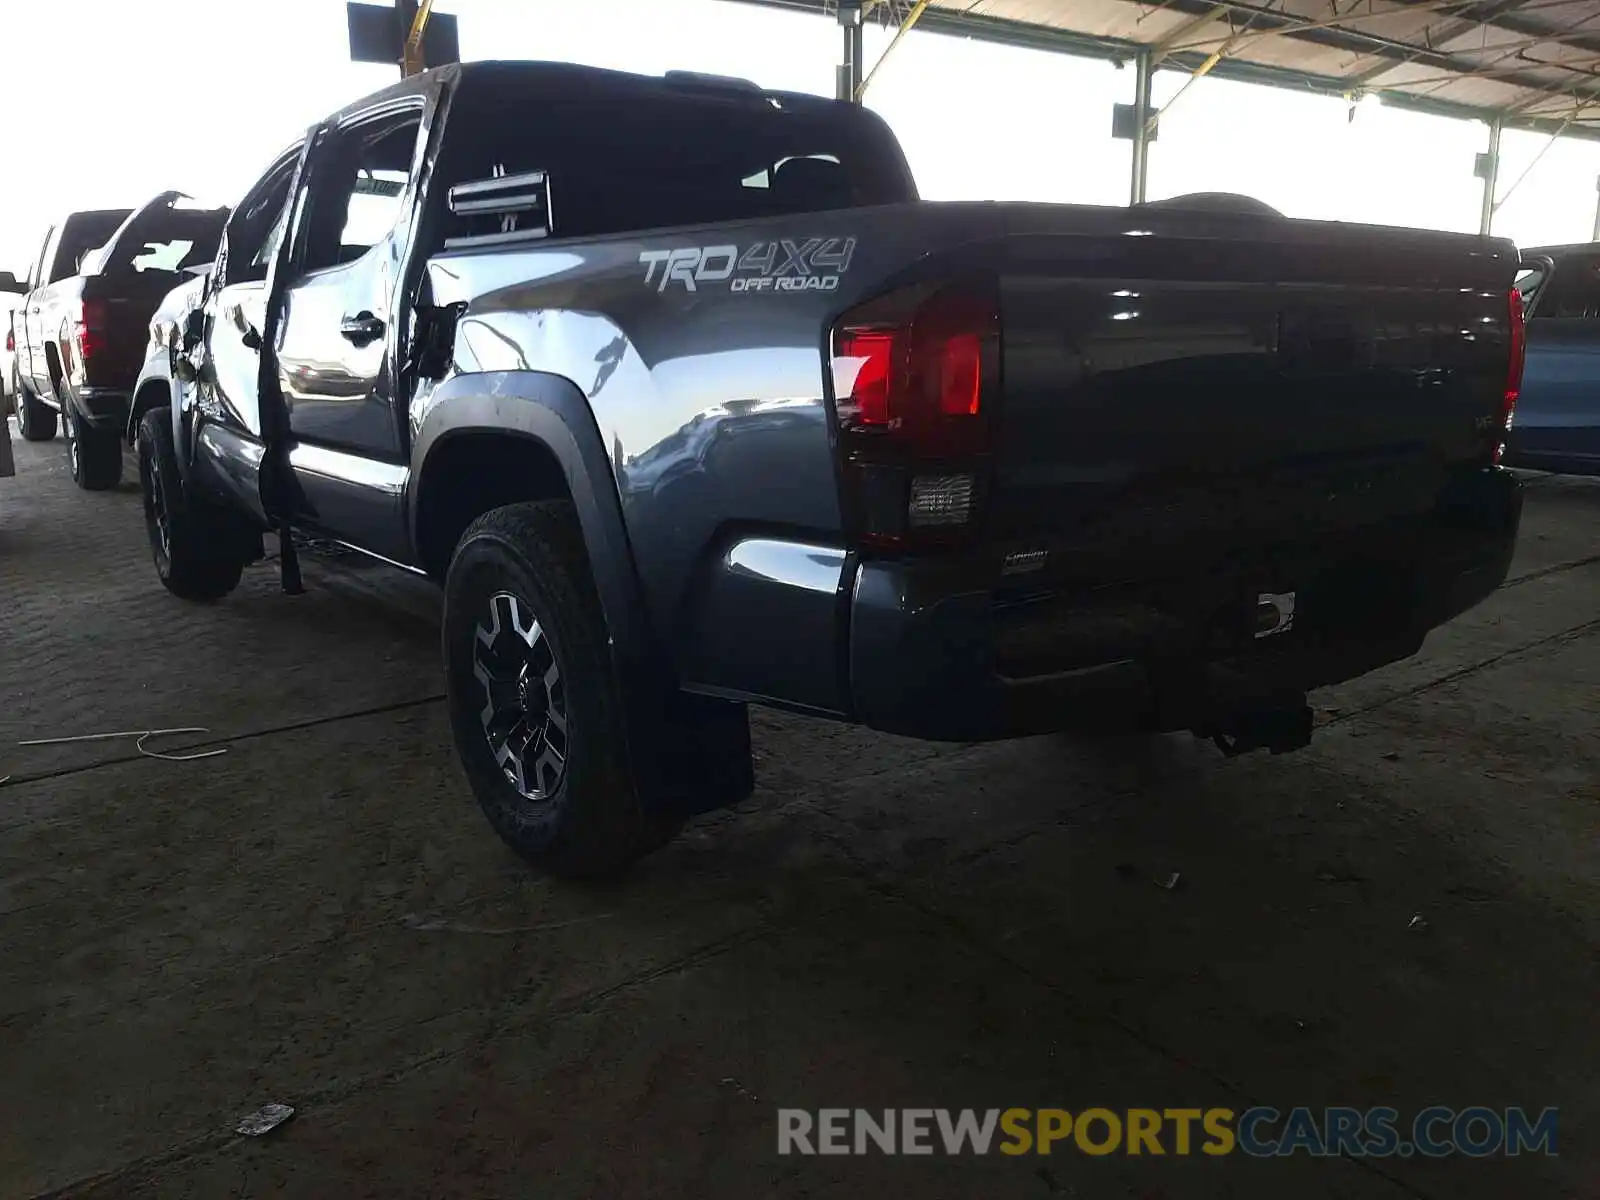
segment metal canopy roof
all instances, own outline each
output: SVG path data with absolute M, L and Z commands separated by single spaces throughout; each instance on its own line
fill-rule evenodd
M 1159 66 L 1350 96 L 1379 92 L 1387 103 L 1458 117 L 1502 118 L 1506 125 L 1600 139 L 1600 0 L 1159 0 L 932 0 L 920 14 L 918 29 L 1113 59 L 1129 59 L 1147 49 Z M 869 20 L 902 21 L 917 6 L 902 0 L 867 1 Z M 753 0 L 770 6 L 835 13 L 839 0 Z

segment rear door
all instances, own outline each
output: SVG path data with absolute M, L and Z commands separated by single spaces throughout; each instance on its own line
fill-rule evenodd
M 395 404 L 393 353 L 398 331 L 390 328 L 397 282 L 401 276 L 410 224 L 412 167 L 417 156 L 426 99 L 417 95 L 354 117 L 337 130 L 328 151 L 319 154 L 313 168 L 299 264 L 287 291 L 283 333 L 278 352 L 280 384 L 289 407 L 291 432 L 297 445 L 399 464 L 401 452 Z
M 414 172 L 427 100 L 419 95 L 364 113 L 343 124 L 311 162 L 308 206 L 297 226 L 298 253 L 284 297 L 282 334 L 277 344 L 278 383 L 286 410 L 297 522 L 391 559 L 406 557 L 400 508 L 407 471 L 403 454 L 396 377 L 403 332 L 392 324 L 407 255 L 414 204 Z

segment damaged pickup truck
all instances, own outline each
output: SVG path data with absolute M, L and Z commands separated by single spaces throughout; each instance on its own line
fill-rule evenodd
M 1311 736 L 1307 692 L 1415 653 L 1429 630 L 1487 596 L 1506 576 L 1520 519 L 1520 490 L 1497 460 L 1518 386 L 1523 328 L 1510 243 L 1419 231 L 1323 224 L 1171 203 L 1131 209 L 921 202 L 894 136 L 866 109 L 699 75 L 641 77 L 557 64 L 476 63 L 429 72 L 346 108 L 281 156 L 232 213 L 202 304 L 186 321 L 170 403 L 143 408 L 138 450 L 150 541 L 161 579 L 178 596 L 214 600 L 229 591 L 275 530 L 286 591 L 300 588 L 291 530 L 299 527 L 441 581 L 448 708 L 464 773 L 494 827 L 519 853 L 558 875 L 615 872 L 666 840 L 686 815 L 738 801 L 753 788 L 746 704 L 774 705 L 924 738 L 980 740 L 1062 729 L 1195 730 L 1229 751 L 1297 749 Z

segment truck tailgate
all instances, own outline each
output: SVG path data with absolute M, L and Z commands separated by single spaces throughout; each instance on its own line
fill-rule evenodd
M 1108 252 L 1107 239 L 1038 234 L 1014 236 L 997 246 L 1003 338 L 1003 402 L 989 522 L 996 540 L 1051 548 L 1053 565 L 1097 579 L 1176 573 L 1186 566 L 1432 509 L 1453 471 L 1486 463 L 1504 399 L 1510 349 L 1508 300 L 1517 255 L 1507 244 L 1417 231 L 1384 230 L 1236 217 L 1217 236 L 1135 229 Z

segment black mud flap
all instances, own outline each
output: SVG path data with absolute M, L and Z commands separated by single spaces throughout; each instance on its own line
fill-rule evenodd
M 631 748 L 641 801 L 650 811 L 687 817 L 728 807 L 747 799 L 754 790 L 753 765 L 747 706 L 742 703 L 675 692 L 669 697 L 635 698 L 633 706 L 654 711 L 638 711 L 632 725 L 636 731 Z

